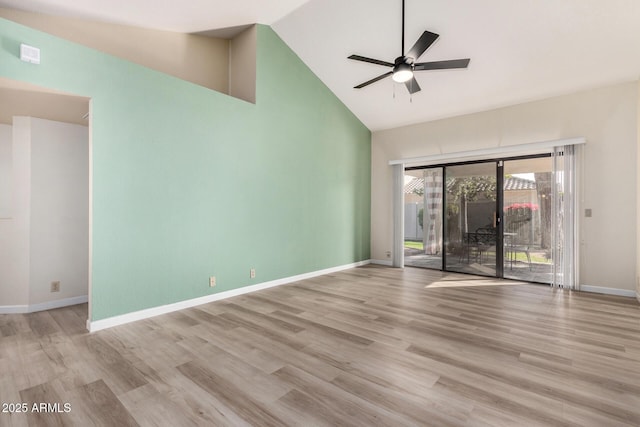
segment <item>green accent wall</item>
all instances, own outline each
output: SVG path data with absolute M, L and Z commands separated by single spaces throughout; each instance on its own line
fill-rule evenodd
M 92 321 L 250 285 L 368 259 L 370 255 L 370 131 L 338 100 L 268 26 L 257 26 L 257 101 L 254 105 L 0 18 L 0 76 L 92 98 L 92 237 Z M 19 43 L 25 43 L 41 48 L 42 63 L 38 66 L 19 61 Z M 209 289 L 209 276 L 217 276 L 217 286 Z M 249 279 L 249 268 L 256 268 L 257 278 Z

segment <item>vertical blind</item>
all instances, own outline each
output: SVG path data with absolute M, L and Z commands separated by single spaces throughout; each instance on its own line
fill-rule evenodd
M 393 196 L 393 237 L 392 266 L 395 267 L 400 268 L 404 267 L 404 164 L 395 164 L 393 167 L 393 188 L 392 192 Z
M 578 289 L 579 285 L 578 274 L 578 241 L 577 224 L 576 157 L 580 146 L 566 145 L 559 147 L 555 147 L 553 153 L 553 176 L 552 197 L 552 244 L 553 276 L 551 286 L 568 289 Z

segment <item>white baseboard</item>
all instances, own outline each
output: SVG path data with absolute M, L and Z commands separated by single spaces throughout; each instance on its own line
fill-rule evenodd
M 580 291 L 612 295 L 628 297 L 636 297 L 635 291 L 616 288 L 600 287 L 596 286 L 584 285 L 580 285 Z
M 392 261 L 390 260 L 378 260 L 372 259 L 371 261 L 370 259 L 370 264 L 373 264 L 387 266 L 392 266 Z
M 94 321 L 87 321 L 87 327 L 90 332 L 94 332 L 108 328 L 184 309 L 249 293 L 273 287 L 316 277 L 353 268 L 369 264 L 371 260 L 366 260 L 358 262 L 307 273 L 252 285 L 188 300 L 142 310 L 108 318 Z
M 88 302 L 88 295 L 73 297 L 52 301 L 30 305 L 0 306 L 0 314 L 19 314 L 30 313 L 64 307 L 74 305 L 86 303 Z
M 27 305 L 12 305 L 8 306 L 0 306 L 0 314 L 17 314 L 28 313 L 29 311 L 29 306 Z

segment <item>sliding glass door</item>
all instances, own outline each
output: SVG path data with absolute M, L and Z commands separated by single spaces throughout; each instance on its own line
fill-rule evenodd
M 504 277 L 506 278 L 545 283 L 551 283 L 553 279 L 552 244 L 553 240 L 552 221 L 553 164 L 552 157 L 543 157 L 504 161 L 504 190 L 503 207 L 504 229 Z
M 573 217 L 576 208 L 569 202 L 574 199 L 572 182 L 574 157 L 561 150 L 553 154 L 410 168 L 405 170 L 404 193 L 404 265 L 411 266 L 565 286 L 575 283 L 576 248 Z
M 446 192 L 445 197 L 446 208 L 444 233 L 446 249 L 445 256 L 445 270 L 491 276 L 497 276 L 497 264 L 499 244 L 498 213 L 498 189 L 497 162 L 477 163 L 445 167 Z

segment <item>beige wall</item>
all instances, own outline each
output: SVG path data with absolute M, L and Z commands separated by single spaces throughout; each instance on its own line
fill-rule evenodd
M 229 49 L 229 95 L 239 98 L 252 103 L 256 103 L 256 63 L 257 33 L 256 26 L 253 25 L 230 40 Z
M 637 166 L 640 166 L 640 85 L 638 85 L 638 89 L 637 120 L 637 158 L 636 162 Z M 637 207 L 636 211 L 637 225 L 637 242 L 640 242 L 640 173 L 637 172 L 637 190 Z M 636 297 L 640 302 L 640 249 L 637 248 L 636 275 Z
M 54 301 L 86 296 L 88 292 L 89 214 L 89 151 L 88 128 L 84 126 L 34 118 L 30 118 L 31 155 L 30 168 L 31 178 L 30 207 L 29 302 L 30 306 Z M 51 281 L 61 281 L 60 292 L 50 293 Z
M 84 115 L 89 112 L 89 99 L 81 97 L 36 91 L 31 91 L 16 89 L 2 87 L 0 82 L 0 124 L 11 124 L 13 120 L 13 116 L 29 116 L 87 126 L 88 122 Z
M 227 40 L 195 35 L 172 32 L 143 29 L 134 27 L 40 14 L 0 8 L 0 16 L 18 23 L 127 60 L 197 84 L 224 93 L 228 93 L 229 67 L 228 61 L 229 53 L 229 44 Z
M 12 148 L 11 171 L 12 178 L 11 201 L 11 217 L 0 219 L 0 285 L 0 312 L 4 312 L 7 307 L 21 307 L 24 311 L 29 303 L 29 265 L 30 243 L 29 237 L 31 200 L 31 176 L 30 171 L 31 151 L 30 118 L 24 117 L 16 117 L 11 130 L 12 134 Z
M 636 264 L 636 203 L 637 195 L 638 99 L 638 82 L 632 82 L 464 116 L 376 132 L 372 136 L 372 259 L 387 260 L 386 253 L 392 249 L 391 167 L 387 164 L 390 160 L 464 151 L 584 136 L 587 141 L 584 151 L 581 207 L 594 210 L 591 218 L 581 217 L 580 226 L 581 248 L 580 283 L 584 285 L 620 289 L 629 292 L 635 290 Z
M 12 164 L 13 163 L 12 156 L 13 151 L 12 144 L 12 126 L 7 124 L 0 123 L 0 231 L 2 228 L 2 220 L 10 218 L 12 211 L 11 207 L 12 203 L 12 173 L 13 169 Z M 0 243 L 0 260 L 3 256 L 2 253 L 6 248 Z

